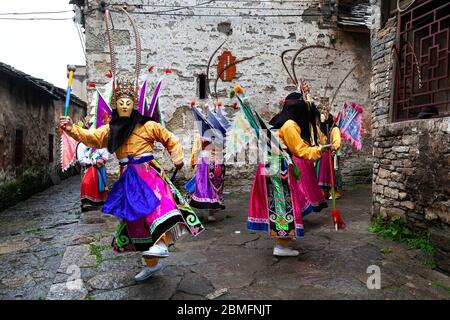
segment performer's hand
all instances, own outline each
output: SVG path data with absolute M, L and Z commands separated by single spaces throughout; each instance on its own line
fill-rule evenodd
M 177 170 L 181 170 L 184 165 L 184 164 L 182 161 L 181 163 L 175 164 L 174 165 Z
M 66 131 L 71 131 L 73 124 L 73 122 L 71 118 L 67 116 L 68 117 L 61 116 L 60 119 L 60 128 Z
M 332 147 L 330 146 L 332 145 L 320 145 L 320 148 L 322 152 Z
M 102 159 L 98 159 L 96 163 L 98 167 L 101 167 L 104 163 Z

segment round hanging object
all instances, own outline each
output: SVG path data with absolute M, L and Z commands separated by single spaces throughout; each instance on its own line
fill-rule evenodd
M 220 77 L 222 81 L 232 81 L 234 78 L 236 74 L 236 65 L 234 64 L 236 60 L 236 57 L 232 55 L 231 51 L 224 51 L 218 58 L 219 60 L 217 66 L 217 74 L 221 76 Z

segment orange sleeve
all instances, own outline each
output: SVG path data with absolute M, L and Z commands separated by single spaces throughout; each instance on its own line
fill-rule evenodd
M 281 127 L 280 132 L 280 136 L 289 150 L 293 155 L 303 159 L 312 160 L 317 160 L 321 158 L 322 152 L 319 146 L 312 147 L 305 143 L 300 134 L 301 132 L 300 127 L 293 121 L 289 120 Z
M 184 158 L 184 154 L 183 149 L 181 143 L 177 137 L 171 132 L 165 128 L 160 124 L 153 121 L 149 121 L 145 123 L 145 130 L 149 136 L 150 140 L 154 140 L 158 141 L 163 144 L 169 153 L 172 161 L 175 165 L 183 162 Z
M 84 129 L 76 125 L 72 125 L 72 128 L 67 134 L 76 140 L 81 142 L 85 144 L 86 146 L 91 147 L 99 148 L 99 149 L 107 147 L 108 142 L 109 130 L 109 125 L 104 125 L 97 129 L 92 129 L 90 130 Z
M 338 127 L 334 127 L 331 132 L 330 134 L 331 136 L 331 143 L 333 146 L 335 150 L 339 150 L 341 146 L 341 137 L 340 130 Z
M 196 165 L 198 162 L 198 154 L 201 150 L 202 149 L 202 145 L 201 138 L 199 134 L 198 133 L 195 137 L 191 152 L 190 163 L 192 167 Z

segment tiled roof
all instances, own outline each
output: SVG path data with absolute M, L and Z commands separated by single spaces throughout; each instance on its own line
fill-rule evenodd
M 11 66 L 4 63 L 0 62 L 0 74 L 5 74 L 15 78 L 21 79 L 25 81 L 35 88 L 55 99 L 61 100 L 65 100 L 66 94 L 66 90 L 58 87 L 42 79 L 36 78 L 32 76 L 14 68 Z M 77 105 L 86 108 L 86 103 L 76 96 L 71 93 L 71 102 Z

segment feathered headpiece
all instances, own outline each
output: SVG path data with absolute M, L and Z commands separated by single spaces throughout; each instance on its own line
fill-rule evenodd
M 331 107 L 326 104 L 322 103 L 318 106 L 319 113 L 320 112 L 324 112 L 328 111 L 329 112 L 331 111 Z
M 136 44 L 136 51 L 135 74 L 136 79 L 134 83 L 129 80 L 120 80 L 116 81 L 116 75 L 117 77 L 116 68 L 115 52 L 114 50 L 113 43 L 111 35 L 111 19 L 109 10 L 105 10 L 105 19 L 108 43 L 109 45 L 111 69 L 111 76 L 113 80 L 113 94 L 111 103 L 111 107 L 114 109 L 117 107 L 116 102 L 120 97 L 127 96 L 134 100 L 134 107 L 137 108 L 138 103 L 139 81 L 139 77 L 141 66 L 141 42 L 139 33 L 137 28 L 133 20 L 126 10 L 122 8 L 120 9 L 128 18 L 133 28 Z

